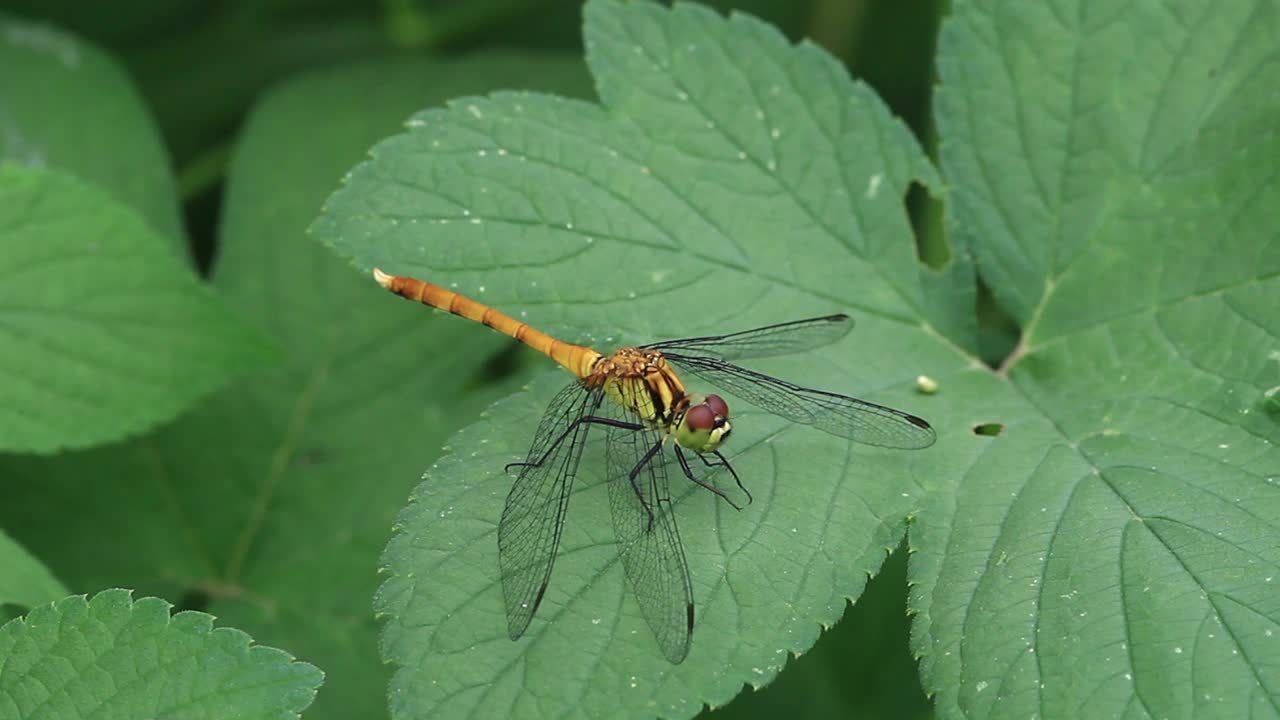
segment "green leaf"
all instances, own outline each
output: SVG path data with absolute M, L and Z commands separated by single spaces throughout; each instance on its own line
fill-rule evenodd
M 59 169 L 97 186 L 123 205 L 135 209 L 155 230 L 186 258 L 186 247 L 169 159 L 146 107 L 120 67 L 96 48 L 56 28 L 0 16 L 0 157 L 29 167 Z
M 268 342 L 232 314 L 139 216 L 94 187 L 67 174 L 0 164 L 0 278 L 0 343 L 6 350 L 0 361 L 0 449 L 43 452 L 94 445 L 137 433 L 171 418 L 242 371 L 263 364 L 270 356 Z
M 11 604 L 27 608 L 43 604 L 68 594 L 66 590 L 45 565 L 0 529 L 0 605 Z
M 741 15 L 724 20 L 703 9 L 594 1 L 587 6 L 586 43 L 602 106 L 527 93 L 463 99 L 416 117 L 409 132 L 383 142 L 327 205 L 317 231 L 359 265 L 434 280 L 571 340 L 605 346 L 741 329 L 833 311 L 851 311 L 859 326 L 847 340 L 809 355 L 758 362 L 759 369 L 820 388 L 851 392 L 923 415 L 938 428 L 938 446 L 915 454 L 849 445 L 738 406 L 730 456 L 757 502 L 739 513 L 687 483 L 672 488 L 699 611 L 691 655 L 678 668 L 663 661 L 623 578 L 608 518 L 599 445 L 590 447 L 579 472 L 550 590 L 524 638 L 507 640 L 494 536 L 510 481 L 502 465 L 523 458 L 543 407 L 568 377 L 551 373 L 459 433 L 416 491 L 388 547 L 378 605 L 388 617 L 384 654 L 399 666 L 390 697 L 398 715 L 686 717 L 772 678 L 792 652 L 807 650 L 909 528 L 915 648 L 942 717 L 1190 716 L 1200 707 L 1228 718 L 1277 714 L 1280 608 L 1271 582 L 1280 570 L 1279 430 L 1265 392 L 1276 385 L 1280 248 L 1275 229 L 1278 86 L 1275 5 L 1238 0 L 1212 9 L 1187 1 L 1177 11 L 1080 1 L 1069 8 L 991 2 L 960 4 L 944 35 L 939 118 L 960 259 L 973 252 L 1001 304 L 1025 329 L 1006 371 L 990 372 L 973 354 L 963 321 L 976 297 L 961 263 L 940 281 L 915 263 L 901 199 L 909 181 L 936 182 L 917 145 L 872 96 L 813 46 L 789 46 L 773 31 Z M 938 380 L 936 395 L 911 393 L 917 374 Z
M 702 8 L 594 3 L 587 8 L 589 58 L 605 107 L 529 93 L 464 99 L 415 117 L 409 133 L 385 141 L 329 202 L 316 231 L 360 265 L 432 279 L 571 339 L 605 345 L 735 329 L 840 310 L 854 310 L 860 327 L 848 341 L 810 357 L 780 358 L 761 367 L 816 386 L 854 392 L 933 417 L 940 404 L 911 392 L 917 373 L 947 378 L 971 365 L 920 320 L 927 302 L 901 202 L 909 182 L 936 180 L 911 136 L 864 87 L 851 82 L 831 59 L 813 46 L 790 47 L 776 32 L 743 16 L 724 21 Z M 678 669 L 663 659 L 626 588 L 609 524 L 599 454 L 590 448 L 578 476 L 556 572 L 537 618 L 520 642 L 507 639 L 499 587 L 495 532 L 510 480 L 501 467 L 523 456 L 545 403 L 569 379 L 561 373 L 542 376 L 529 393 L 505 400 L 449 443 L 454 450 L 427 473 L 386 552 L 388 578 L 377 603 L 389 619 L 383 647 L 399 667 L 391 695 L 396 714 L 691 716 L 705 703 L 724 704 L 747 682 L 762 685 L 837 618 L 900 539 L 938 455 L 856 448 L 739 406 L 731 458 L 756 497 L 755 504 L 738 514 L 687 482 L 673 486 L 699 612 L 692 653 Z
M 281 650 L 252 644 L 248 634 L 229 628 L 213 629 L 213 616 L 187 611 L 170 616 L 170 605 L 155 597 L 134 601 L 127 590 L 107 590 L 89 600 L 77 595 L 37 609 L 0 627 L 0 718 L 30 720 L 76 717 L 113 718 L 297 718 L 310 703 L 324 675 L 314 666 L 298 662 Z
M 1262 398 L 1280 375 L 1280 236 L 1277 232 L 1280 83 L 1280 8 L 1269 2 L 1119 4 L 1079 0 L 1051 5 L 976 2 L 960 5 L 942 34 L 938 115 L 955 225 L 966 236 L 998 301 L 1025 326 L 1021 344 L 1007 363 L 1008 408 L 975 405 L 972 420 L 1004 422 L 1006 429 L 987 451 L 958 466 L 951 493 L 933 494 L 912 537 L 918 650 L 941 714 L 950 717 L 1275 717 L 1280 714 L 1280 605 L 1274 583 L 1280 575 L 1280 419 L 1263 411 Z
M 214 286 L 279 340 L 287 352 L 282 368 L 253 375 L 161 431 L 122 446 L 43 461 L 5 457 L 0 474 L 21 490 L 0 504 L 0 523 L 41 556 L 76 590 L 125 584 L 173 598 L 204 596 L 218 618 L 326 669 L 326 684 L 307 717 L 374 718 L 385 715 L 389 670 L 377 657 L 377 624 L 369 601 L 377 586 L 377 559 L 397 512 L 450 433 L 527 379 L 528 373 L 497 380 L 491 365 L 505 356 L 511 341 L 390 296 L 304 233 L 326 193 L 377 138 L 396 130 L 413 111 L 458 93 L 533 81 L 565 93 L 589 88 L 580 59 L 499 55 L 452 63 L 412 61 L 370 63 L 308 75 L 274 91 L 250 116 L 232 166 Z M 119 549 L 108 557 L 82 551 L 105 536 Z

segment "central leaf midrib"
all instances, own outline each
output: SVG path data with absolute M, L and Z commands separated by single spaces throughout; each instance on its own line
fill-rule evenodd
M 321 351 L 309 354 L 316 362 L 295 402 L 284 432 L 272 454 L 256 500 L 225 567 L 224 576 L 228 582 L 238 583 L 247 558 L 266 520 L 276 490 L 291 462 L 306 428 L 316 397 L 327 381 L 330 367 L 337 354 L 348 320 L 343 317 L 333 324 Z

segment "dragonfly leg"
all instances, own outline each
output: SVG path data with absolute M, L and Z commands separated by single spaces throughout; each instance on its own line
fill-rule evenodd
M 648 531 L 652 532 L 655 520 L 653 510 L 650 504 L 645 498 L 637 482 L 637 477 L 644 468 L 662 448 L 663 440 L 659 440 L 650 448 L 629 473 L 628 479 L 641 504 L 648 516 Z
M 700 479 L 696 477 L 680 447 L 676 446 L 675 451 L 683 472 L 688 479 L 702 487 L 709 490 L 727 502 L 737 510 L 743 509 L 736 502 L 725 493 L 711 483 Z M 709 467 L 715 467 L 719 465 L 708 462 L 700 453 L 697 453 L 698 457 Z M 749 491 L 747 494 L 749 504 L 752 499 Z
M 504 472 L 509 472 L 513 467 L 540 466 L 565 439 L 581 424 L 597 424 L 638 431 L 644 428 L 643 424 L 633 423 L 595 416 L 583 416 L 572 422 L 548 447 L 540 459 L 534 462 L 513 462 L 504 466 Z
M 753 502 L 752 494 L 744 486 L 736 472 L 726 458 L 718 450 L 713 453 L 719 459 L 718 463 L 713 464 L 708 461 L 702 455 L 698 455 L 710 466 L 722 466 L 728 470 L 738 487 L 746 494 L 749 505 Z

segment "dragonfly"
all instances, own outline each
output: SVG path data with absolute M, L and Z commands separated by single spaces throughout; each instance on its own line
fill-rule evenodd
M 673 509 L 667 469 L 668 447 L 684 477 L 740 509 L 742 504 L 696 470 L 727 471 L 750 504 L 751 496 L 720 448 L 732 433 L 729 406 L 721 395 L 689 393 L 682 378 L 693 377 L 782 418 L 871 446 L 917 450 L 933 445 L 937 437 L 929 423 L 916 415 L 840 394 L 808 388 L 738 366 L 734 361 L 806 352 L 838 341 L 852 329 L 852 318 L 843 314 L 822 316 L 722 335 L 694 337 L 620 348 L 607 356 L 589 347 L 564 342 L 468 297 L 431 283 L 374 269 L 374 280 L 393 293 L 485 325 L 543 353 L 576 377 L 547 407 L 525 459 L 505 467 L 516 472 L 498 528 L 499 565 L 510 639 L 517 640 L 525 633 L 545 595 L 557 554 L 571 491 L 589 432 L 596 428 L 605 434 L 606 475 L 612 523 L 627 582 L 665 658 L 678 665 L 690 651 L 695 615 L 692 584 Z

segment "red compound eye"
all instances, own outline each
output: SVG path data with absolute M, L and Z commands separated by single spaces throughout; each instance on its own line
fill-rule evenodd
M 698 431 L 711 430 L 715 425 L 715 413 L 711 408 L 706 405 L 697 405 L 688 410 L 686 416 L 686 421 L 690 428 Z
M 727 403 L 718 395 L 711 394 L 706 396 L 705 405 L 716 415 L 727 418 L 729 414 Z

